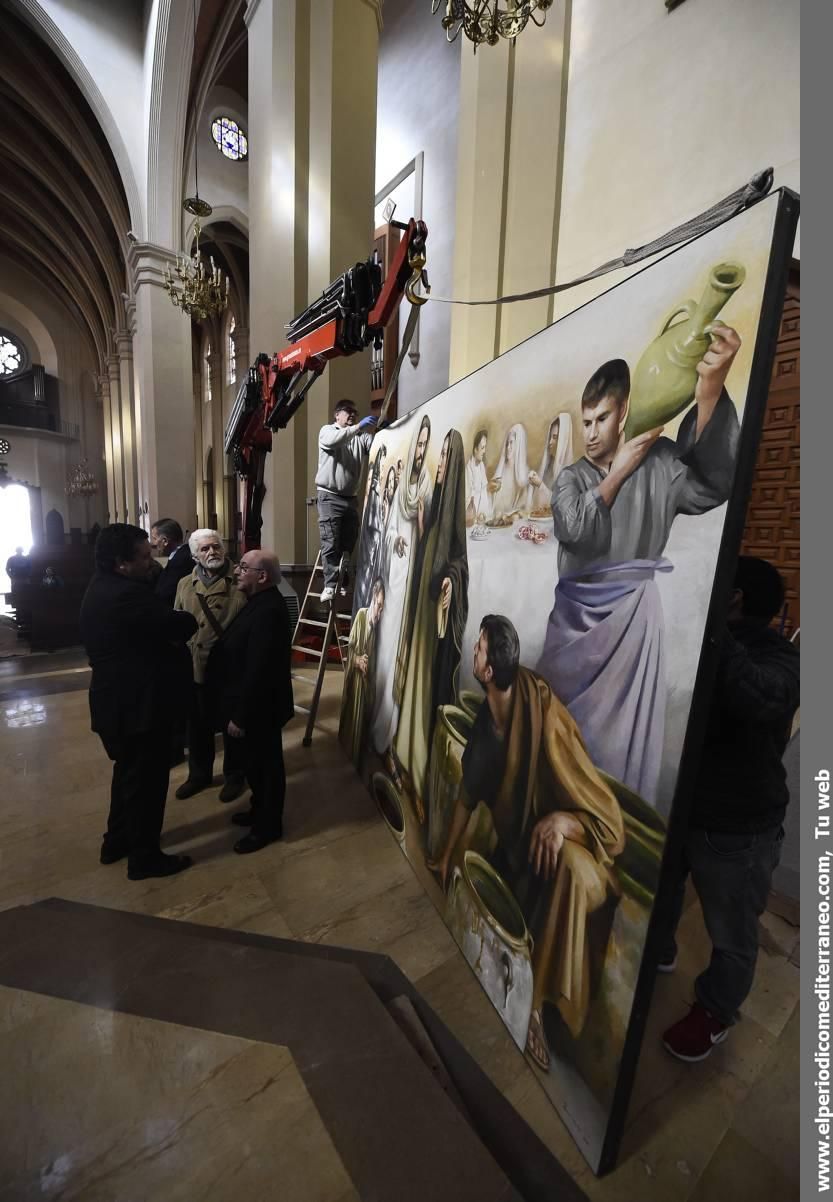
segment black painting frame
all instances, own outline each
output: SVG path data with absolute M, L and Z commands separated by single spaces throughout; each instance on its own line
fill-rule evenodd
M 705 737 L 709 707 L 717 670 L 719 636 L 725 624 L 736 563 L 740 548 L 764 417 L 799 213 L 799 195 L 785 187 L 779 191 L 762 302 L 745 403 L 735 475 L 725 517 L 707 617 L 672 804 L 670 808 L 658 889 L 651 915 L 605 1136 L 596 1172 L 600 1176 L 612 1170 L 616 1164 L 643 1039 L 663 941 L 667 933 L 667 911 L 693 799 L 694 776 Z
M 672 247 L 606 289 L 559 316 L 556 323 L 589 306 L 732 221 L 740 220 L 760 204 L 775 204 L 768 259 L 742 420 L 735 474 L 725 514 L 674 793 L 669 812 L 658 888 L 651 913 L 612 1099 L 597 1160 L 593 1160 L 547 1091 L 543 1090 L 593 1172 L 601 1177 L 616 1166 L 645 1030 L 662 942 L 666 932 L 665 914 L 673 880 L 673 867 L 679 856 L 693 798 L 693 772 L 701 753 L 717 666 L 717 635 L 725 624 L 731 584 L 741 540 L 765 411 L 799 212 L 799 196 L 784 187 L 761 198 L 743 210 L 681 244 Z M 410 420 L 441 392 L 390 423 L 393 429 Z M 510 354 L 537 337 L 542 331 L 535 332 L 502 354 Z M 467 380 L 488 369 L 495 360 L 490 360 L 466 375 Z

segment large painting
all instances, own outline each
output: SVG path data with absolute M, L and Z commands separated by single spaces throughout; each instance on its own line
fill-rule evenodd
M 654 965 L 645 954 L 669 826 L 684 819 L 683 748 L 696 753 L 696 684 L 716 575 L 731 569 L 764 402 L 793 216 L 791 198 L 776 195 L 650 266 L 497 359 L 377 435 L 371 451 L 339 736 L 415 871 L 440 907 L 460 949 L 593 1167 L 609 1167 L 615 1151 L 641 1033 L 634 998 L 646 1000 Z

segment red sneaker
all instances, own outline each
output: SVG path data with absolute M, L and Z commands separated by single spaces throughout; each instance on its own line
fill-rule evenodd
M 687 1016 L 668 1029 L 663 1036 L 663 1043 L 666 1049 L 678 1059 L 689 1062 L 703 1061 L 710 1053 L 712 1048 L 726 1039 L 728 1032 L 728 1028 L 711 1015 L 699 1002 L 694 1002 Z

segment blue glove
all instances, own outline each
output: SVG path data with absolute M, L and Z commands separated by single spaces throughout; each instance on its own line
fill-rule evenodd
M 374 431 L 379 419 L 374 415 L 368 415 L 361 420 L 358 424 L 358 429 L 363 431 L 365 430 Z

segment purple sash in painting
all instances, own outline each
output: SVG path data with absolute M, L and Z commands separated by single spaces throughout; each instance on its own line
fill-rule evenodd
M 558 580 L 542 653 L 537 669 L 577 722 L 594 764 L 655 805 L 663 747 L 666 698 L 663 646 L 663 616 L 654 573 L 673 570 L 667 559 L 630 561 L 589 570 Z

